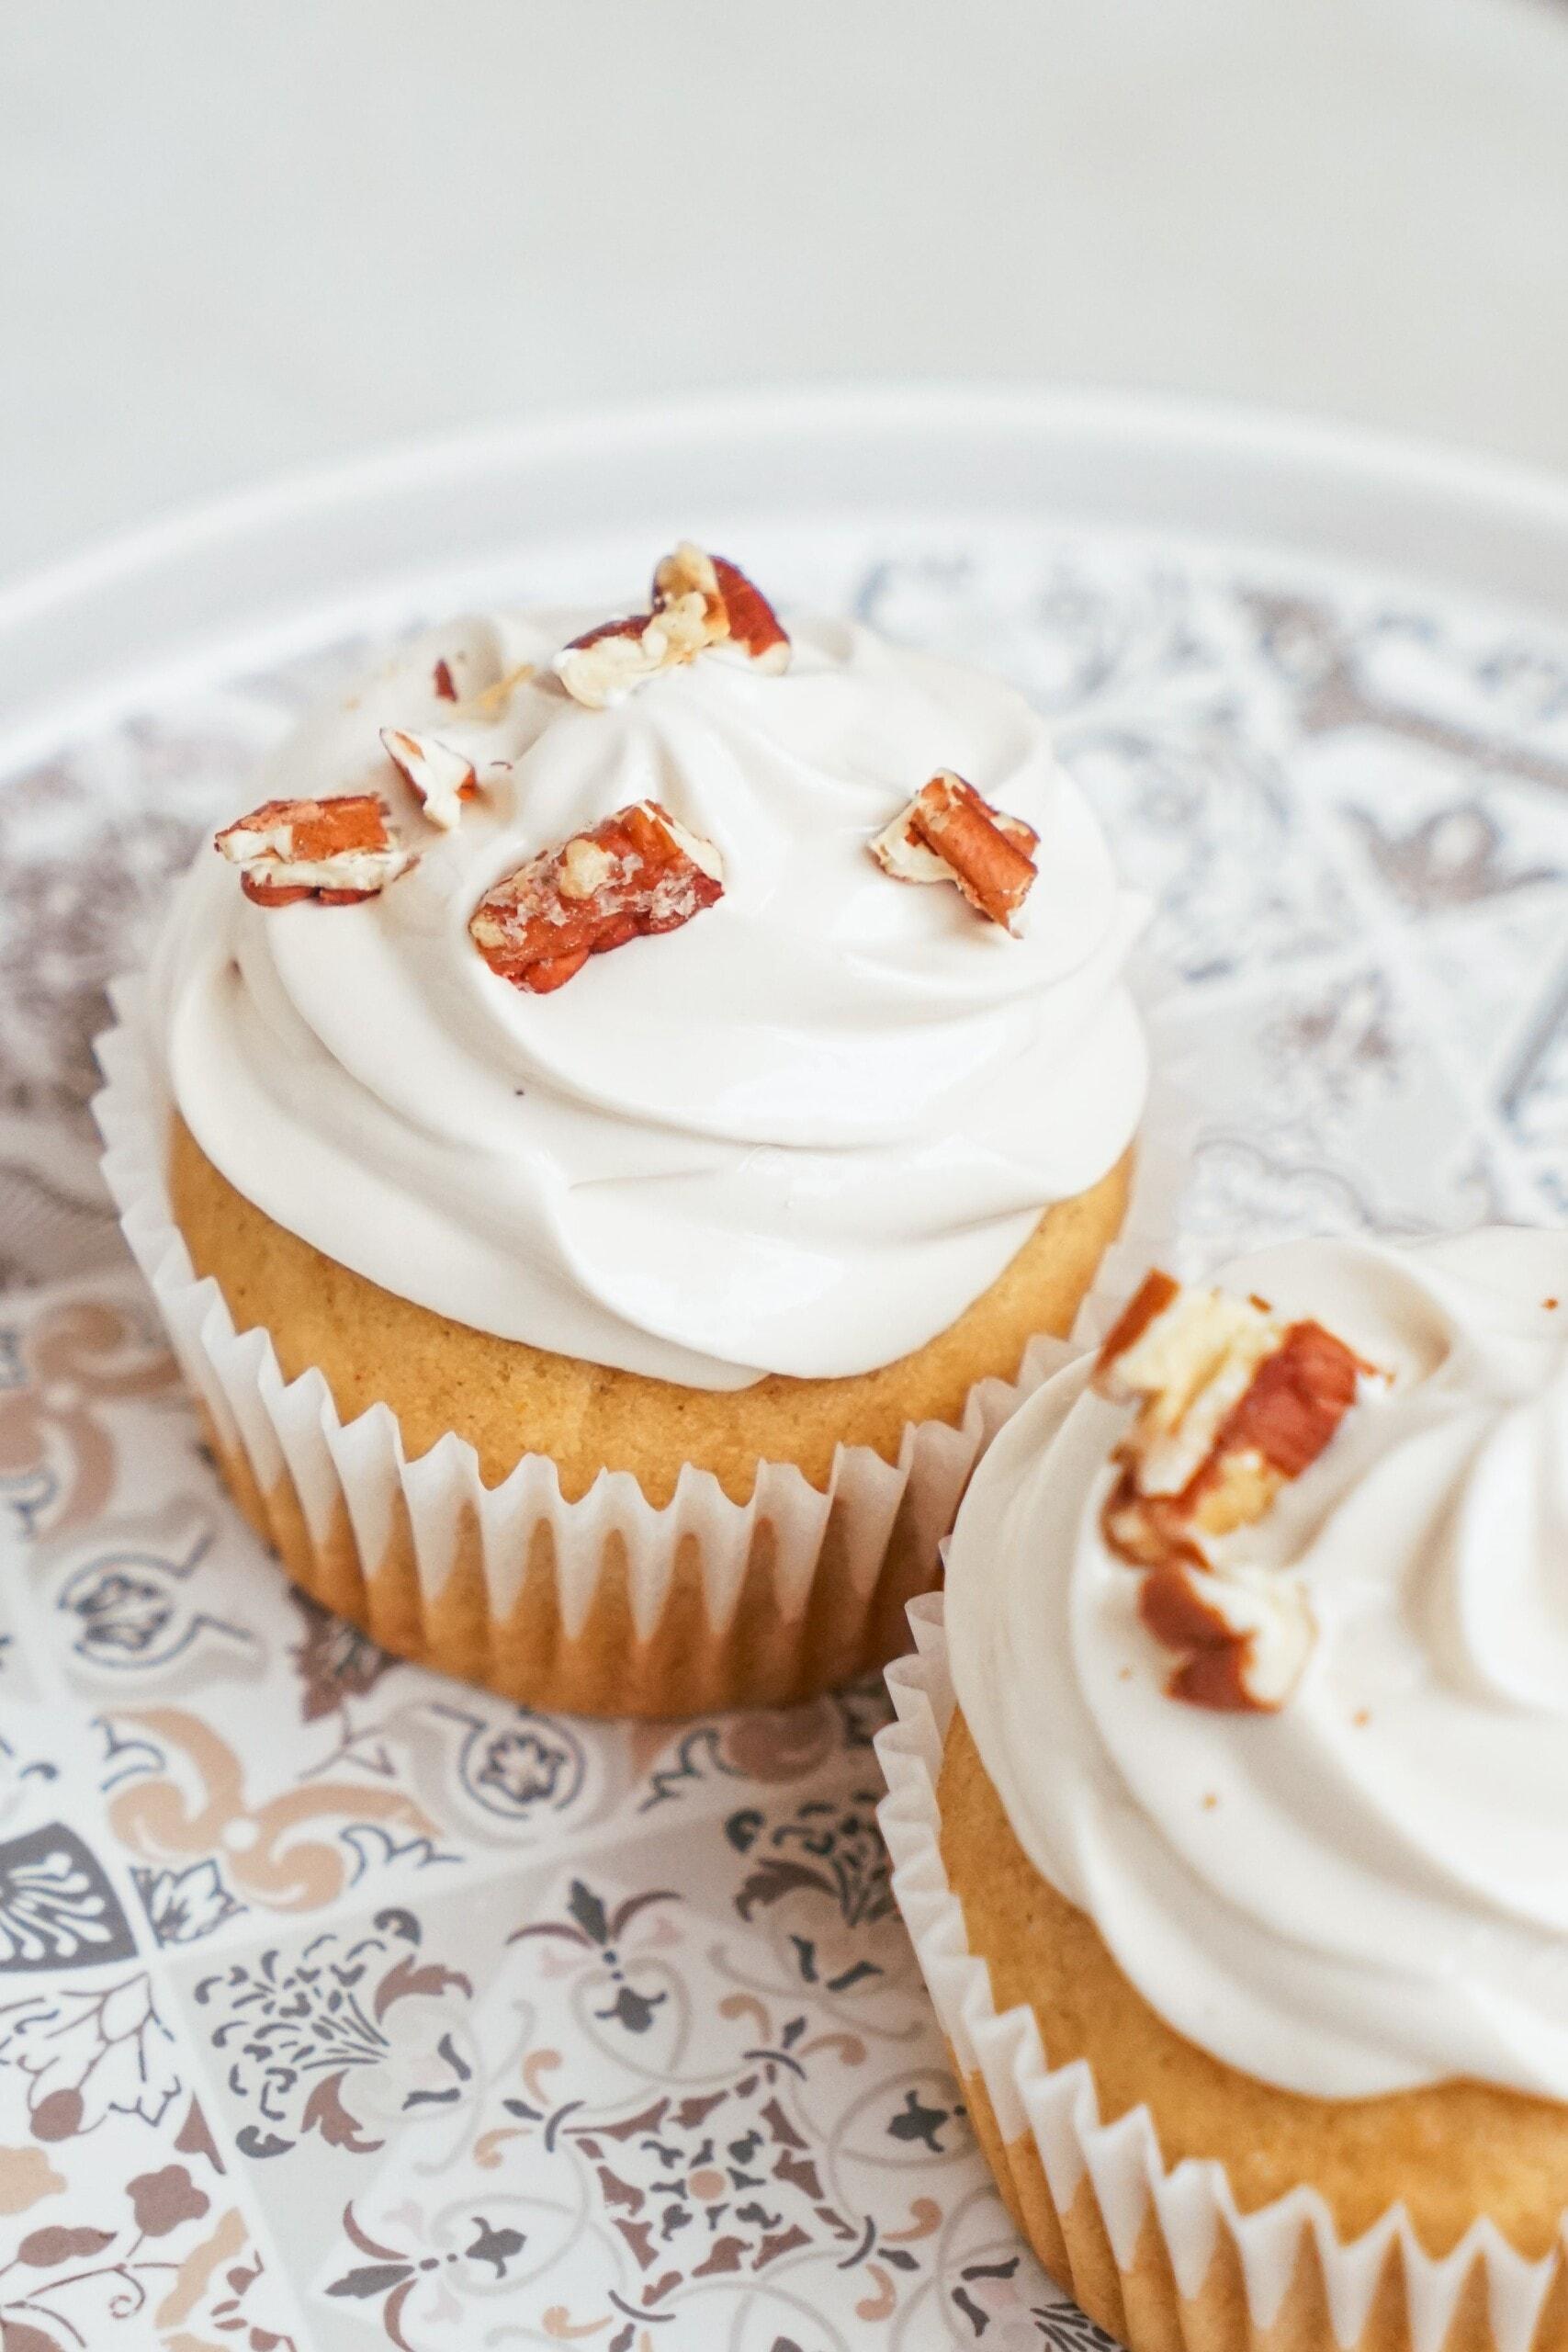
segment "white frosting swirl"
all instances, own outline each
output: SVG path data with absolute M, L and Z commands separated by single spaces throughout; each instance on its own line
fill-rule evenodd
M 274 1219 L 372 1281 L 463 1323 L 599 1362 L 709 1388 L 740 1387 L 763 1374 L 851 1374 L 890 1361 L 939 1333 L 1001 1272 L 1047 1204 L 1095 1182 L 1127 1146 L 1145 1095 L 1145 1049 L 1121 974 L 1144 907 L 1118 888 L 1100 830 L 1025 701 L 998 682 L 835 624 L 796 627 L 789 673 L 765 677 L 722 652 L 657 678 L 612 712 L 581 708 L 545 673 L 475 714 L 476 691 L 549 655 L 593 616 L 568 613 L 479 619 L 434 633 L 284 744 L 258 781 L 257 799 L 378 788 L 422 848 L 414 871 L 363 905 L 258 910 L 209 847 L 198 855 L 160 950 L 154 987 L 175 1099 L 210 1159 Z M 727 894 L 681 931 L 595 958 L 558 994 L 533 998 L 491 974 L 466 931 L 476 900 L 502 875 L 622 806 L 651 797 L 719 847 Z M 868 841 L 940 765 L 951 765 L 1040 831 L 1039 874 L 1016 941 L 975 917 L 954 889 L 896 884 L 868 855 Z M 435 734 L 475 759 L 484 788 L 450 834 L 427 827 L 380 750 L 383 724 Z M 465 703 L 435 697 L 435 657 L 451 661 Z
M 1108 1553 L 1098 1522 L 1122 1413 L 1086 1390 L 1087 1365 L 1073 1365 L 1020 1412 L 979 1469 L 949 1551 L 947 1618 L 957 1696 L 1023 1848 L 1044 1876 L 1093 1918 L 1125 1974 L 1179 2032 L 1241 2071 L 1301 2093 L 1348 2098 L 1461 2076 L 1568 2100 L 1568 1234 L 1495 1228 L 1403 1249 L 1351 1240 L 1292 1244 L 1249 1258 L 1222 1277 L 1228 1289 L 1265 1294 L 1285 1316 L 1314 1316 L 1395 1378 L 1386 1393 L 1372 1382 L 1328 1448 L 1258 1531 L 1261 1556 L 1303 1579 L 1320 1633 L 1303 1683 L 1278 1715 L 1212 1713 L 1165 1695 L 1172 1661 L 1137 1621 L 1138 1575 Z

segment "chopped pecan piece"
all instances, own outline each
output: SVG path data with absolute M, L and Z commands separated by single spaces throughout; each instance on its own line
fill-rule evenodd
M 433 673 L 433 688 L 436 698 L 456 704 L 459 698 L 452 670 L 447 660 L 443 656 L 434 662 Z
M 1236 1458 L 1255 1453 L 1282 1483 L 1294 1479 L 1318 1457 L 1355 1399 L 1359 1375 L 1367 1369 L 1346 1345 L 1314 1320 L 1290 1325 L 1280 1346 L 1262 1363 L 1220 1433 L 1221 1450 Z
M 573 640 L 556 658 L 554 667 L 568 693 L 590 708 L 608 707 L 662 670 L 681 666 L 715 646 L 731 643 L 763 671 L 777 673 L 788 666 L 790 641 L 767 601 L 738 567 L 684 542 L 656 567 L 651 611 L 605 622 Z
M 602 624 L 570 642 L 555 659 L 554 669 L 569 694 L 586 707 L 608 709 L 661 671 L 686 663 L 712 641 L 699 599 L 682 600 L 657 615 L 629 616 Z
M 1124 1463 L 1101 1512 L 1101 1529 L 1110 1548 L 1131 1566 L 1152 1569 L 1174 1562 L 1188 1562 L 1200 1566 L 1208 1566 L 1208 1557 L 1193 1528 L 1190 1513 L 1183 1498 L 1141 1493 L 1134 1468 Z
M 1262 1518 L 1282 1487 L 1315 1461 L 1354 1401 L 1363 1364 L 1345 1344 L 1313 1320 L 1287 1324 L 1255 1303 L 1218 1291 L 1187 1289 L 1152 1273 L 1103 1348 L 1094 1374 L 1097 1389 L 1115 1401 L 1136 1401 L 1141 1409 L 1117 1453 L 1123 1473 L 1106 1507 L 1106 1532 L 1115 1549 L 1145 1566 L 1168 1556 L 1203 1556 L 1201 1542 Z
M 418 797 L 426 820 L 443 830 L 453 830 L 460 820 L 463 803 L 474 797 L 479 788 L 475 766 L 466 756 L 434 736 L 420 737 L 402 729 L 383 728 L 379 737 L 388 754 Z
M 1285 1323 L 1262 1299 L 1185 1287 L 1157 1270 L 1149 1275 L 1109 1335 L 1095 1366 L 1093 1385 L 1111 1401 L 1137 1403 L 1138 1413 L 1115 1453 L 1118 1476 L 1101 1512 L 1109 1547 L 1145 1574 L 1139 1593 L 1139 1614 L 1151 1634 L 1184 1658 L 1168 1686 L 1172 1695 L 1208 1707 L 1268 1711 L 1282 1706 L 1296 1685 L 1316 1634 L 1301 1587 L 1280 1570 L 1210 1556 L 1210 1543 L 1263 1518 L 1281 1490 L 1323 1453 L 1356 1397 L 1359 1374 L 1369 1370 L 1344 1343 L 1314 1320 Z
M 1017 916 L 1037 876 L 1033 855 L 1039 837 L 1028 824 L 992 807 L 966 780 L 948 770 L 935 774 L 870 847 L 881 866 L 897 879 L 919 883 L 953 882 L 976 910 L 1011 933 L 1017 931 Z
M 772 605 L 739 566 L 684 541 L 658 565 L 653 580 L 656 610 L 694 595 L 701 596 L 711 644 L 729 643 L 766 673 L 780 674 L 789 666 L 790 641 Z
M 1188 1564 L 1158 1567 L 1145 1577 L 1139 1594 L 1139 1614 L 1151 1634 L 1183 1658 L 1167 1684 L 1170 1695 L 1199 1706 L 1231 1712 L 1276 1712 L 1293 1693 L 1315 1642 L 1316 1627 L 1303 1589 L 1294 1578 L 1269 1569 L 1236 1567 L 1221 1574 Z
M 722 864 L 715 845 L 689 832 L 655 801 L 632 804 L 558 848 L 538 855 L 486 892 L 469 922 L 470 935 L 493 972 L 533 994 L 550 992 L 575 976 L 590 957 L 637 938 L 679 928 L 723 895 Z
M 313 898 L 324 904 L 350 904 L 374 896 L 416 862 L 414 854 L 397 842 L 389 830 L 386 807 L 376 794 L 357 794 L 325 798 L 266 802 L 215 835 L 215 846 L 225 858 L 240 867 L 243 891 L 258 904 L 277 907 Z
M 1096 1385 L 1104 1392 L 1105 1374 L 1141 1339 L 1152 1322 L 1177 1300 L 1180 1288 L 1175 1278 L 1157 1269 L 1151 1270 L 1103 1341 L 1095 1368 Z M 1263 1302 L 1256 1300 L 1252 1303 L 1262 1306 Z

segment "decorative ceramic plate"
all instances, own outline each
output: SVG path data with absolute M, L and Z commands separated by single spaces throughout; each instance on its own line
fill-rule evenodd
M 937 393 L 778 400 L 517 434 L 382 462 L 174 524 L 0 598 L 0 1490 L 13 1560 L 0 1585 L 0 2340 L 6 2352 L 361 2352 L 583 2344 L 596 2352 L 1008 2352 L 1092 2334 L 1021 2250 L 975 2150 L 890 1898 L 874 1820 L 876 1686 L 788 1714 L 624 1728 L 542 1717 L 393 1661 L 292 1594 L 220 1494 L 96 1183 L 88 1103 L 105 978 L 133 960 L 168 879 L 216 819 L 242 805 L 256 754 L 379 636 L 484 596 L 624 599 L 656 551 L 684 533 L 734 550 L 782 600 L 852 608 L 887 630 L 1002 669 L 1048 711 L 1133 879 L 1150 890 L 1203 1112 L 1189 1224 L 1216 1249 L 1306 1228 L 1405 1229 L 1568 1212 L 1568 502 L 1552 487 L 1293 427 L 1101 401 Z

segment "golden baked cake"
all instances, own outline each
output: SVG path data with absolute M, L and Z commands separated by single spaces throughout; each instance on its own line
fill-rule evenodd
M 1001 1274 L 945 1329 L 902 1359 L 859 1373 L 814 1378 L 768 1373 L 739 1391 L 703 1389 L 543 1349 L 456 1322 L 350 1272 L 255 1207 L 209 1159 L 178 1117 L 171 1145 L 170 1184 L 176 1216 L 198 1273 L 216 1276 L 241 1328 L 265 1327 L 288 1377 L 319 1365 L 345 1420 L 381 1400 L 398 1415 L 409 1453 L 421 1454 L 450 1430 L 474 1445 L 486 1480 L 500 1484 L 525 1451 L 550 1457 L 568 1499 L 580 1498 L 605 1468 L 632 1472 L 651 1503 L 668 1504 L 687 1464 L 712 1473 L 729 1498 L 748 1500 L 761 1461 L 795 1464 L 813 1486 L 828 1487 L 838 1445 L 865 1445 L 893 1463 L 910 1423 L 959 1420 L 973 1386 L 987 1376 L 1012 1377 L 1032 1336 L 1066 1332 L 1122 1216 L 1130 1174 L 1126 1155 L 1087 1192 L 1053 1205 Z

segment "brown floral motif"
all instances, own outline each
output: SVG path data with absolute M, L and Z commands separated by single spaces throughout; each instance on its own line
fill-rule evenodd
M 949 2290 L 949 2300 L 965 2332 L 964 2340 L 985 2344 L 986 2352 L 1035 2352 L 1043 2342 L 1055 2352 L 1120 2352 L 1114 2339 L 1063 2297 L 1044 2303 L 1031 2297 L 1036 2279 L 1017 2251 L 964 2263 Z
M 405 2121 L 457 2107 L 467 2098 L 475 2073 L 464 2007 L 473 1993 L 469 1979 L 456 1970 L 417 1958 L 423 1930 L 412 1914 L 400 1908 L 377 1914 L 372 1932 L 351 1939 L 333 1931 L 315 1937 L 290 1966 L 275 1947 L 197 1982 L 195 2001 L 216 2018 L 211 2045 L 224 2056 L 230 2090 L 256 2114 L 236 2134 L 241 2152 L 255 2159 L 283 2155 L 311 2132 L 352 2154 L 373 2153 Z
M 807 1889 L 831 1898 L 845 1926 L 853 1928 L 888 1917 L 893 1910 L 888 1858 L 875 1821 L 878 1794 L 865 1786 L 854 1789 L 846 1802 L 827 1795 L 805 1800 L 787 1819 L 772 1824 L 761 1807 L 748 1806 L 729 1815 L 725 1834 L 737 1851 L 753 1858 L 754 1865 L 736 1898 L 736 1906 L 743 1921 L 795 1890 Z
M 804 1779 L 840 1752 L 871 1748 L 874 1736 L 889 1718 L 889 1703 L 879 1674 L 823 1698 L 788 1709 L 743 1711 L 681 1735 L 672 1758 L 651 1770 L 649 1792 L 639 1808 L 646 1813 L 705 1782 L 713 1774 L 779 1785 Z M 636 1726 L 637 1763 L 651 1762 L 664 1751 L 668 1735 L 663 1726 Z
M 53 1589 L 53 1608 L 70 1634 L 72 1657 L 97 1678 L 124 1679 L 153 1674 L 198 1649 L 234 1661 L 256 1657 L 256 1635 L 243 1624 L 210 1612 L 202 1602 L 211 1595 L 210 1565 L 223 1522 L 210 1498 L 182 1495 L 158 1511 L 109 1513 L 66 1543 L 51 1542 L 39 1554 Z
M 1115 2339 L 1066 2297 L 1058 2297 L 1046 2304 L 1030 2303 L 1029 2315 L 1040 2340 L 1055 2348 L 1053 2352 L 1121 2352 Z
M 436 2275 L 449 2312 L 454 2289 L 458 2296 L 477 2279 L 491 2285 L 507 2281 L 513 2263 L 526 2247 L 526 2235 L 514 2228 L 495 2225 L 478 2211 L 467 2217 L 471 2233 L 466 2245 L 450 2247 L 437 2255 L 423 2238 L 417 2251 L 406 2253 L 371 2238 L 357 2222 L 351 2203 L 344 2211 L 344 2230 L 355 2249 L 371 2259 L 348 2269 L 326 2287 L 327 2295 L 364 2302 L 379 2301 L 383 2335 L 400 2352 L 418 2352 L 400 2326 L 405 2307 L 418 2288 Z
M 420 1792 L 454 1842 L 471 1838 L 491 1846 L 524 1825 L 536 1834 L 547 1831 L 550 1816 L 562 1816 L 577 1806 L 593 1770 L 594 1737 L 566 1719 L 508 1705 L 486 1693 L 433 1695 L 429 1682 L 414 1680 L 384 1703 L 344 1696 L 335 1712 L 336 1744 L 311 1762 L 307 1777 L 341 1785 L 395 1785 Z M 353 1828 L 345 1833 L 358 1848 L 368 1849 L 367 1836 Z M 431 1849 L 427 1860 L 451 1860 L 451 1851 Z
M 113 1442 L 97 1407 L 117 1399 L 152 1395 L 171 1387 L 177 1377 L 173 1359 L 162 1346 L 152 1344 L 128 1311 L 107 1301 L 83 1299 L 51 1309 L 12 1339 L 16 1381 L 0 1386 L 0 1497 L 12 1487 L 26 1533 L 60 1532 L 100 1511 L 108 1499 L 114 1474 Z
M 808 2040 L 808 2018 L 795 2014 L 775 2026 L 766 2004 L 746 1995 L 727 2000 L 723 2012 L 756 2022 L 759 2036 L 731 2079 L 708 2087 L 662 2093 L 625 2112 L 589 2116 L 575 2098 L 548 2109 L 532 2098 L 508 2098 L 502 2103 L 530 2146 L 529 2177 L 547 2160 L 587 2165 L 591 2199 L 626 2249 L 639 2277 L 634 2299 L 610 2294 L 611 2310 L 625 2319 L 605 2352 L 632 2352 L 640 2318 L 669 2318 L 673 2300 L 691 2281 L 755 2278 L 807 2255 L 832 2249 L 836 2269 L 863 2271 L 866 2288 L 856 2308 L 863 2318 L 887 2317 L 897 2304 L 897 2274 L 916 2272 L 920 2264 L 909 2243 L 931 2234 L 938 2210 L 921 2199 L 911 2228 L 897 2212 L 878 2219 L 846 2209 L 827 2187 L 809 2133 L 791 2109 L 789 2092 L 829 2042 Z
M 155 1865 L 221 1852 L 233 1887 L 261 1907 L 282 1911 L 310 1911 L 334 1899 L 366 1865 L 366 1849 L 353 1840 L 378 1834 L 385 1854 L 406 1853 L 412 1845 L 432 1854 L 438 1826 L 413 1799 L 398 1790 L 330 1781 L 299 1782 L 268 1800 L 247 1801 L 243 1766 L 232 1747 L 206 1720 L 176 1708 L 115 1711 L 112 1721 L 140 1736 L 133 1747 L 127 1741 L 133 1773 L 108 1803 L 109 1822 L 125 1847 Z M 331 1838 L 313 1833 L 321 1824 L 341 1826 Z
M 1394 1084 L 1409 1050 L 1408 1042 L 1397 1033 L 1392 990 L 1386 973 L 1368 969 L 1276 1014 L 1264 1035 L 1264 1050 L 1276 1064 L 1281 1091 L 1296 1102 L 1308 1085 L 1316 1091 L 1325 1106 L 1343 1113 L 1371 1089 L 1387 1090 Z
M 1323 735 L 1351 728 L 1376 729 L 1438 751 L 1457 764 L 1488 769 L 1503 768 L 1558 792 L 1568 791 L 1568 762 L 1506 739 L 1516 731 L 1505 713 L 1500 738 L 1382 690 L 1371 673 L 1378 638 L 1409 635 L 1408 627 L 1386 620 L 1359 645 L 1326 600 L 1260 590 L 1243 595 L 1259 624 L 1263 649 L 1291 680 L 1296 695 L 1298 722 L 1307 735 Z M 1485 660 L 1471 683 L 1494 693 L 1509 664 L 1493 656 Z M 1462 673 L 1463 654 L 1436 643 L 1436 628 L 1417 627 L 1416 634 L 1450 666 Z M 1531 715 L 1537 718 L 1551 717 L 1562 673 L 1553 663 L 1543 672 L 1550 692 L 1544 707 Z
M 197 2188 L 185 2165 L 170 2164 L 156 2171 L 134 2177 L 126 2186 L 138 2228 L 147 2237 L 163 2237 L 188 2220 L 198 2219 L 209 2211 L 210 2201 L 206 2193 Z
M 44 2223 L 22 2234 L 0 2267 L 0 2344 L 6 2352 L 95 2352 L 99 2344 L 133 2340 L 164 2352 L 192 2352 L 218 2337 L 243 2352 L 293 2352 L 292 2339 L 266 2322 L 266 2281 L 243 2219 L 221 2196 L 221 2166 L 194 2100 L 167 2162 L 131 2177 L 117 2193 L 118 2170 L 105 2163 L 78 2182 L 79 2205 L 72 2218 Z
M 459 1769 L 465 1785 L 485 1809 L 511 1819 L 525 1818 L 536 1808 L 559 1810 L 571 1801 L 583 1778 L 584 1759 L 575 1737 L 560 1724 L 542 1716 L 525 1716 L 466 1745 Z
M 301 1684 L 300 1717 L 307 1724 L 343 1711 L 348 1700 L 367 1695 L 398 1662 L 360 1630 L 291 1586 L 288 1596 L 304 1621 L 304 1633 L 289 1651 Z
M 650 1992 L 635 1981 L 637 1962 L 622 1951 L 627 1929 L 637 1917 L 650 1908 L 679 1899 L 671 1890 L 646 1891 L 626 1899 L 612 1911 L 584 1882 L 577 1880 L 570 1886 L 567 1921 L 533 1922 L 514 1931 L 508 1940 L 512 1944 L 536 1939 L 560 1939 L 593 1956 L 603 1968 L 610 1995 L 609 2007 L 593 2014 L 634 2034 L 646 2034 L 669 1995 L 664 1991 Z
M 1403 831 L 1387 825 L 1375 810 L 1351 805 L 1343 811 L 1348 821 L 1360 836 L 1371 862 L 1395 896 L 1415 913 L 1468 906 L 1562 879 L 1561 869 L 1549 865 L 1515 865 L 1508 854 L 1504 829 L 1491 811 L 1476 800 L 1459 800 Z
M 0 2007 L 0 2066 L 14 2066 L 25 2082 L 28 2127 L 36 2141 L 54 2143 L 98 2130 L 111 2114 L 134 2118 L 152 2126 L 159 2125 L 183 2088 L 172 2034 L 157 2010 L 151 1977 L 140 1972 L 87 1990 L 56 1985 Z
M 866 2082 L 828 2134 L 819 2110 L 841 2107 L 841 2073 L 866 2064 L 867 2046 L 852 2032 L 823 2028 L 819 2003 L 786 1994 L 779 2000 L 728 1972 L 717 1951 L 704 1953 L 719 1974 L 704 2001 L 688 1933 L 664 1934 L 677 1955 L 670 2004 L 686 2003 L 688 2022 L 660 2051 L 638 2048 L 667 2014 L 636 1963 L 637 1928 L 681 1899 L 661 1889 L 613 1901 L 581 1879 L 570 1883 L 562 1917 L 531 1922 L 511 1940 L 537 1951 L 541 1989 L 560 1973 L 557 1953 L 581 1953 L 610 1997 L 568 1997 L 567 2010 L 605 2056 L 625 2055 L 624 2089 L 592 2098 L 575 2070 L 561 2077 L 562 2051 L 540 2039 L 517 2058 L 518 2088 L 499 2098 L 499 2114 L 474 2144 L 479 2167 L 528 2185 L 522 2218 L 580 2215 L 623 2249 L 622 2284 L 606 2281 L 599 2306 L 553 2306 L 562 2334 L 608 2333 L 605 2352 L 638 2352 L 644 2331 L 678 2318 L 690 2289 L 759 2283 L 809 2308 L 806 2269 L 854 2275 L 853 2312 L 864 2323 L 892 2318 L 941 2231 L 943 2209 L 930 2196 L 889 2199 L 869 2211 L 848 2183 L 949 2154 L 948 2128 L 956 2115 L 939 2069 Z M 405 2335 L 434 2323 L 434 2306 L 412 2281 L 401 2324 Z M 539 2016 L 560 2025 L 559 1993 L 550 1994 Z M 683 2070 L 699 2052 L 703 2071 L 694 2077 Z
M 53 2167 L 44 2148 L 34 2144 L 0 2147 L 0 2217 L 12 2217 L 66 2189 L 66 2178 Z
M 157 1943 L 164 1948 L 190 1944 L 203 1939 L 248 1908 L 228 1892 L 216 1861 L 210 1857 L 180 1871 L 134 1867 L 131 1875 Z

